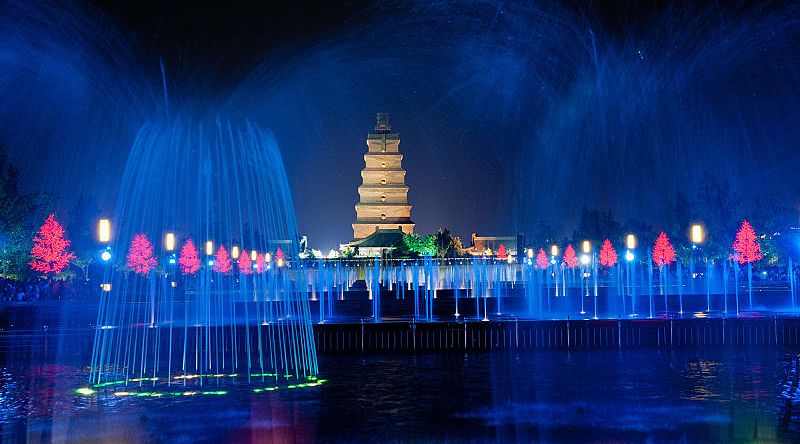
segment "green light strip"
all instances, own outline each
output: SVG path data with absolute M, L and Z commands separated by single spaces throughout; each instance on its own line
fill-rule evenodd
M 209 391 L 193 391 L 171 392 L 137 391 L 120 390 L 111 393 L 115 396 L 129 397 L 127 396 L 145 397 L 180 396 L 209 395 L 225 395 L 229 393 L 227 390 Z M 310 382 L 299 383 L 288 385 L 284 387 L 276 386 L 257 388 L 251 389 L 255 393 L 279 390 L 282 388 L 292 389 L 318 386 L 328 381 L 325 379 L 320 379 L 315 376 L 307 376 L 305 379 Z M 121 380 L 102 383 L 76 389 L 75 392 L 82 396 L 91 396 L 97 393 L 96 388 L 102 388 L 117 385 L 126 385 L 126 381 Z M 138 378 L 127 381 L 130 382 L 158 381 L 159 378 Z M 235 374 L 225 375 L 221 374 L 219 375 L 209 375 L 205 377 L 235 377 L 239 375 Z M 257 377 L 268 376 L 275 377 L 275 374 L 251 374 L 250 377 Z M 185 379 L 182 376 L 175 378 Z M 190 376 L 199 377 L 196 374 Z

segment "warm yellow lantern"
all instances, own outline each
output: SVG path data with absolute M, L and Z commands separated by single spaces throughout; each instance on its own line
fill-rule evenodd
M 693 224 L 691 227 L 691 241 L 695 244 L 699 244 L 703 242 L 705 234 L 703 228 L 702 224 Z
M 635 249 L 637 244 L 637 240 L 634 234 L 628 234 L 626 237 L 626 248 L 630 250 L 631 250 Z
M 168 232 L 165 236 L 164 242 L 165 250 L 169 252 L 171 252 L 175 250 L 176 239 L 174 233 L 170 232 Z
M 111 225 L 109 219 L 100 219 L 98 222 L 98 226 L 97 230 L 98 236 L 98 241 L 101 243 L 106 243 L 110 242 L 111 236 Z

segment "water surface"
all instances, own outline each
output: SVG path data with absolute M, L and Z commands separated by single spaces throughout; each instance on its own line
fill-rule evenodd
M 672 442 L 758 441 L 793 442 L 800 440 L 800 418 L 795 411 L 798 405 L 783 392 L 790 351 L 775 349 L 572 351 L 482 353 L 322 356 L 319 365 L 326 383 L 321 386 L 254 394 L 247 386 L 229 387 L 228 395 L 157 398 L 84 397 L 74 394 L 75 388 L 86 385 L 88 350 L 68 341 L 44 349 L 35 341 L 9 341 L 7 336 L 0 361 L 0 424 L 3 442 L 46 441 L 193 442 L 396 442 L 419 441 L 479 442 L 582 441 Z

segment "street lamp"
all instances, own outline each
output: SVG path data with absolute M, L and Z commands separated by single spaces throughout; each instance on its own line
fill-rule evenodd
M 585 267 L 590 264 L 591 260 L 589 253 L 591 253 L 591 242 L 588 240 L 584 240 L 581 246 L 582 254 L 580 258 L 580 262 L 582 266 L 582 284 L 585 288 L 585 297 L 589 297 L 588 279 L 590 274 Z M 584 303 L 584 296 L 581 299 L 581 309 L 580 314 L 585 314 Z M 583 294 L 583 288 L 582 291 Z
M 251 257 L 251 261 L 255 262 L 257 259 L 257 251 L 255 250 L 251 250 L 250 257 Z
M 534 257 L 534 253 L 533 248 L 528 248 L 527 251 L 527 256 L 530 260 L 531 259 Z
M 698 245 L 704 242 L 705 236 L 704 227 L 699 223 L 691 224 L 690 231 L 690 237 L 692 244 L 692 249 L 690 257 L 690 263 L 691 287 L 693 293 L 694 291 L 694 280 L 698 275 L 695 270 L 694 250 L 698 250 Z M 710 287 L 707 292 L 707 311 L 710 311 Z M 707 286 L 709 281 L 707 275 Z
M 108 262 L 112 259 L 111 247 L 108 245 L 111 239 L 111 224 L 109 219 L 103 218 L 98 221 L 97 232 L 98 240 L 100 244 L 106 244 L 105 249 L 101 252 L 100 257 L 104 264 L 103 281 L 101 287 L 104 292 L 111 292 L 111 285 L 108 281 L 109 277 Z
M 554 267 L 552 272 L 552 276 L 555 284 L 555 297 L 559 297 L 559 286 L 557 269 L 555 267 L 557 263 L 556 259 L 559 253 L 559 249 L 557 245 L 553 244 L 550 248 L 550 253 L 551 257 L 550 262 Z M 563 274 L 563 267 L 562 272 Z
M 208 256 L 212 256 L 214 253 L 214 248 L 213 241 L 209 240 L 205 243 L 205 254 Z
M 588 265 L 590 262 L 590 258 L 589 254 L 590 254 L 592 249 L 591 242 L 588 240 L 584 240 L 582 243 L 582 251 L 583 253 L 580 259 L 581 263 L 584 265 Z
M 704 230 L 702 224 L 693 224 L 691 227 L 691 239 L 692 243 L 696 245 L 704 242 L 705 235 Z
M 231 249 L 231 257 L 235 260 L 239 259 L 240 253 L 239 247 L 234 245 Z
M 635 263 L 633 263 L 635 256 L 633 252 L 636 248 L 637 244 L 636 236 L 632 233 L 626 235 L 625 241 L 626 247 L 625 259 L 628 263 L 626 277 L 627 285 L 628 283 L 631 299 L 631 311 L 630 316 L 636 316 L 636 304 L 635 281 Z M 624 298 L 623 300 L 623 312 L 624 310 Z M 623 293 L 624 295 L 624 288 Z
M 105 218 L 99 220 L 97 229 L 98 241 L 102 244 L 106 244 L 110 242 L 111 236 L 111 227 L 110 220 Z
M 171 252 L 175 250 L 176 241 L 175 234 L 171 232 L 167 232 L 165 236 L 164 243 L 165 249 L 167 252 Z
M 626 234 L 625 242 L 627 250 L 625 256 L 626 261 L 631 262 L 635 259 L 635 257 L 632 251 L 636 248 L 637 244 L 637 240 L 634 234 Z
M 633 250 L 636 248 L 637 244 L 637 240 L 634 234 L 628 234 L 626 237 L 626 248 L 629 250 Z

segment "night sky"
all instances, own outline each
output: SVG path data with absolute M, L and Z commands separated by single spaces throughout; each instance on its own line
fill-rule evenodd
M 148 1 L 124 3 L 101 1 L 90 4 L 9 2 L 0 7 L 0 139 L 20 167 L 25 188 L 52 192 L 65 209 L 81 195 L 103 208 L 115 205 L 119 176 L 136 130 L 167 102 L 172 113 L 234 116 L 249 119 L 273 132 L 285 161 L 300 229 L 318 249 L 328 250 L 351 238 L 366 136 L 378 111 L 391 113 L 393 131 L 399 132 L 416 228 L 425 234 L 446 226 L 458 235 L 533 233 L 541 220 L 565 235 L 571 233 L 581 206 L 613 210 L 620 221 L 638 218 L 657 225 L 666 205 L 680 192 L 692 198 L 702 180 L 710 177 L 741 198 L 744 213 L 763 195 L 773 195 L 795 206 L 800 200 L 800 101 L 800 12 L 792 2 L 713 4 L 662 2 L 460 2 L 350 2 L 345 4 L 292 2 L 280 5 Z

